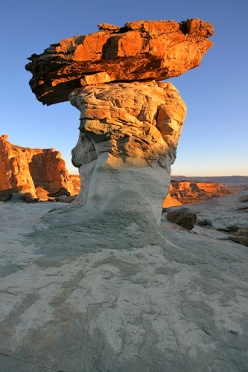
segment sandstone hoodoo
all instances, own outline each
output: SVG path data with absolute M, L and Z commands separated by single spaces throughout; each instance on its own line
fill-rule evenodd
M 78 143 L 72 151 L 72 162 L 79 170 L 83 187 L 81 191 L 81 203 L 85 215 L 103 218 L 104 212 L 109 219 L 110 212 L 115 216 L 114 221 L 118 224 L 118 214 L 133 216 L 132 221 L 147 220 L 146 224 L 160 223 L 162 204 L 170 183 L 170 168 L 175 159 L 177 146 L 186 112 L 186 107 L 175 87 L 171 84 L 159 81 L 172 77 L 178 76 L 199 65 L 203 56 L 213 43 L 207 39 L 213 34 L 212 24 L 196 19 L 192 19 L 179 23 L 172 21 L 139 21 L 126 23 L 124 27 L 102 24 L 98 33 L 69 38 L 51 46 L 40 55 L 33 54 L 30 58 L 31 62 L 25 67 L 33 74 L 30 85 L 38 100 L 48 105 L 68 100 L 80 110 L 80 131 Z M 130 225 L 130 221 L 125 220 L 125 225 Z

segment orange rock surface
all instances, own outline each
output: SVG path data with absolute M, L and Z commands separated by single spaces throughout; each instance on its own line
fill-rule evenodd
M 40 55 L 34 54 L 29 58 L 31 62 L 26 65 L 26 69 L 33 74 L 30 85 L 38 100 L 48 105 L 68 100 L 69 93 L 74 89 L 87 85 L 121 81 L 162 80 L 178 76 L 199 65 L 204 55 L 213 43 L 207 39 L 214 33 L 212 25 L 198 19 L 190 19 L 180 23 L 173 21 L 139 21 L 126 23 L 124 27 L 120 27 L 106 24 L 99 25 L 99 32 L 91 34 L 68 38 L 50 46 Z
M 178 181 L 172 180 L 170 185 L 168 194 L 163 203 L 163 208 L 167 208 L 184 204 L 188 204 L 195 203 L 203 201 L 210 199 L 214 197 L 225 196 L 233 193 L 226 187 L 214 182 L 193 182 L 185 180 L 186 181 Z
M 9 189 L 13 189 L 17 192 L 24 193 L 29 193 L 34 197 L 40 197 L 40 199 L 47 199 L 47 193 L 57 191 L 62 188 L 67 189 L 70 194 L 74 195 L 75 193 L 74 188 L 67 170 L 64 161 L 60 152 L 53 149 L 33 149 L 14 145 L 9 142 L 7 134 L 0 137 L 0 191 Z

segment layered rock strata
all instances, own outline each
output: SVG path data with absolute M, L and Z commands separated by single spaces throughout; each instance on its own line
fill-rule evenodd
M 126 23 L 124 27 L 102 24 L 98 33 L 69 38 L 51 46 L 40 55 L 32 55 L 26 69 L 33 74 L 30 85 L 38 100 L 45 104 L 49 105 L 70 99 L 71 103 L 80 110 L 80 131 L 78 143 L 72 151 L 72 163 L 79 168 L 83 188 L 81 192 L 82 219 L 92 218 L 97 221 L 105 216 L 108 225 L 111 213 L 117 227 L 121 218 L 125 227 L 135 221 L 145 219 L 145 225 L 160 223 L 161 218 L 162 204 L 170 183 L 170 168 L 175 159 L 177 145 L 186 111 L 186 107 L 174 86 L 158 81 L 177 76 L 199 65 L 203 56 L 213 43 L 207 39 L 213 34 L 212 24 L 196 19 L 190 19 L 185 22 L 163 21 L 139 21 Z
M 184 180 L 180 181 L 172 180 L 170 184 L 169 190 L 168 194 L 163 203 L 163 208 L 168 208 L 172 206 L 175 206 L 183 204 L 188 204 L 200 202 L 208 200 L 215 197 L 230 195 L 233 192 L 228 188 L 215 182 L 195 182 Z
M 53 149 L 32 149 L 11 144 L 8 140 L 7 134 L 0 137 L 0 191 L 10 189 L 14 192 L 25 193 L 30 193 L 34 198 L 40 195 L 42 190 L 49 192 L 55 192 L 64 187 L 70 194 L 75 194 L 73 185 L 60 152 Z
M 68 100 L 68 96 L 73 89 L 86 85 L 121 81 L 162 80 L 178 76 L 193 68 L 199 66 L 203 56 L 213 44 L 208 38 L 213 35 L 213 28 L 211 24 L 197 19 L 190 19 L 180 23 L 173 21 L 143 21 L 128 22 L 122 27 L 105 24 L 99 25 L 100 32 L 68 38 L 50 46 L 40 55 L 34 54 L 29 58 L 31 62 L 26 65 L 26 69 L 33 74 L 30 84 L 32 90 L 41 102 L 48 105 Z
M 81 111 L 80 120 L 80 135 L 77 145 L 72 151 L 72 163 L 79 168 L 83 187 L 81 193 L 83 204 L 87 210 L 98 210 L 120 208 L 137 211 L 145 204 L 160 224 L 162 203 L 170 182 L 170 167 L 175 159 L 177 145 L 186 113 L 186 107 L 174 86 L 169 83 L 157 83 L 153 81 L 145 83 L 138 82 L 130 83 L 122 83 L 100 84 L 96 86 L 90 86 L 75 90 L 70 94 L 70 102 Z

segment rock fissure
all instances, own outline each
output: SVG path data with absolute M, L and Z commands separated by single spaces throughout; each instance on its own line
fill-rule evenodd
M 27 360 L 20 358 L 14 356 L 7 353 L 1 352 L 0 353 L 1 356 L 9 358 L 17 361 L 27 365 L 32 365 L 33 367 L 37 367 L 50 371 L 59 372 L 63 372 L 60 370 L 51 368 L 44 365 Z

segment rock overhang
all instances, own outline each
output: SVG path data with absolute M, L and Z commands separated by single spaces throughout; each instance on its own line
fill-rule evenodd
M 197 19 L 189 19 L 180 23 L 173 21 L 141 21 L 129 22 L 123 27 L 100 23 L 98 32 L 90 34 L 68 38 L 50 46 L 40 55 L 34 54 L 29 58 L 31 62 L 26 65 L 26 69 L 34 75 L 30 81 L 30 86 L 39 101 L 47 105 L 67 101 L 71 91 L 82 86 L 102 83 L 144 81 L 154 80 L 159 81 L 178 76 L 199 65 L 205 53 L 211 48 L 213 43 L 207 39 L 213 35 L 213 28 L 211 24 Z

